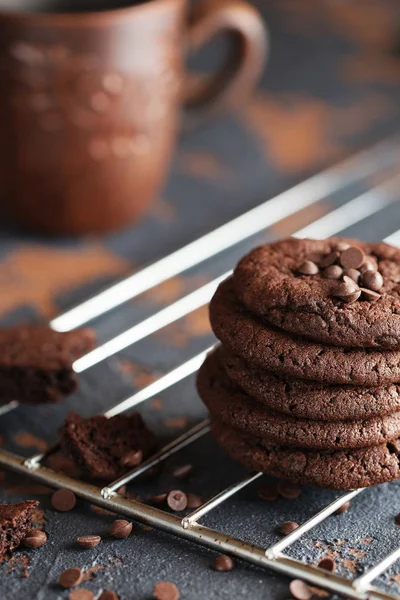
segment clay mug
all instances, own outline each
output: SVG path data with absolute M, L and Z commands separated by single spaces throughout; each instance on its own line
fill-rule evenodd
M 241 0 L 215 0 L 211 3 L 202 3 L 191 25 L 187 25 L 187 0 L 150 0 L 139 2 L 124 0 L 0 0 L 0 160 L 2 201 L 15 221 L 34 231 L 56 234 L 98 233 L 124 226 L 144 212 L 159 191 L 164 181 L 176 140 L 187 78 L 184 67 L 185 53 L 199 47 L 219 32 L 232 32 L 232 61 L 208 81 L 198 87 L 195 97 L 190 96 L 190 106 L 204 113 L 238 108 L 253 89 L 263 69 L 267 45 L 266 30 L 256 10 Z

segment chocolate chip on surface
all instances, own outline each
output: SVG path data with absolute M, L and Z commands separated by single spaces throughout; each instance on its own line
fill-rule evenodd
M 362 265 L 364 261 L 365 255 L 362 249 L 356 246 L 352 246 L 342 252 L 340 256 L 340 264 L 346 269 L 352 269 L 350 268 L 358 269 Z
M 113 522 L 113 523 L 110 529 L 110 536 L 119 539 L 123 539 L 127 538 L 130 534 L 132 530 L 133 526 L 131 522 L 126 520 L 118 519 Z
M 342 506 L 336 510 L 334 514 L 339 515 L 337 514 L 341 514 L 347 511 L 350 507 L 350 503 L 349 501 L 345 503 Z
M 369 301 L 370 302 L 375 302 L 382 296 L 378 293 L 369 289 L 364 288 L 360 288 L 361 292 L 361 300 Z
M 381 274 L 376 271 L 368 270 L 363 273 L 362 278 L 362 286 L 373 291 L 377 292 L 382 288 L 383 284 L 383 278 Z
M 101 541 L 101 537 L 96 535 L 87 535 L 85 536 L 81 536 L 77 538 L 77 542 L 80 547 L 86 549 L 90 549 L 96 547 Z
M 338 265 L 331 265 L 323 270 L 322 274 L 324 278 L 331 279 L 340 279 L 343 273 L 343 269 Z
M 174 583 L 166 581 L 161 581 L 154 586 L 153 593 L 153 597 L 157 600 L 179 600 L 180 594 L 178 587 Z
M 187 497 L 185 493 L 179 490 L 174 490 L 168 493 L 167 499 L 167 503 L 170 508 L 175 511 L 184 511 L 187 506 Z
M 67 512 L 71 510 L 75 507 L 76 503 L 76 498 L 75 494 L 71 491 L 65 488 L 61 488 L 52 494 L 51 502 L 54 509 L 60 512 Z
M 313 275 L 317 274 L 319 270 L 317 265 L 313 262 L 308 260 L 306 260 L 299 266 L 298 271 L 300 273 L 306 275 Z
M 324 557 L 319 561 L 318 566 L 320 568 L 330 572 L 334 572 L 335 570 L 335 563 L 332 558 L 328 557 Z
M 190 464 L 186 464 L 188 465 L 183 465 L 175 468 L 173 471 L 172 475 L 176 478 L 180 479 L 184 479 L 188 477 L 192 474 L 193 470 L 193 466 Z
M 353 298 L 357 299 L 361 294 L 358 286 L 353 279 L 346 275 L 344 275 L 342 281 L 336 285 L 333 295 L 340 298 L 346 302 L 350 302 L 354 301 Z M 359 295 L 356 297 L 357 293 Z
M 83 577 L 83 573 L 80 568 L 76 567 L 72 567 L 64 571 L 60 576 L 58 581 L 59 585 L 65 588 L 69 588 L 77 586 L 82 581 Z
M 120 461 L 121 466 L 126 467 L 135 467 L 139 465 L 143 460 L 143 454 L 142 450 L 132 450 L 128 452 L 127 452 L 121 456 Z
M 292 595 L 296 600 L 310 600 L 312 596 L 312 592 L 308 585 L 304 581 L 297 579 L 290 582 L 289 588 Z
M 226 572 L 231 571 L 234 567 L 234 563 L 233 559 L 229 556 L 225 555 L 220 555 L 214 560 L 213 565 L 212 564 L 214 570 L 222 572 Z
M 258 489 L 258 496 L 262 499 L 268 501 L 272 501 L 276 500 L 279 496 L 278 487 L 277 489 L 277 484 L 273 483 L 263 483 Z
M 204 504 L 205 500 L 200 496 L 196 494 L 192 493 L 188 493 L 187 496 L 187 508 L 191 509 L 195 509 L 198 508 Z
M 292 521 L 288 521 L 279 526 L 279 531 L 280 533 L 285 536 L 291 533 L 296 530 L 299 526 L 296 522 Z
M 90 590 L 83 588 L 79 589 L 76 589 L 69 593 L 68 599 L 71 600 L 94 600 L 95 597 L 93 592 Z
M 277 487 L 279 494 L 283 497 L 287 499 L 294 499 L 300 496 L 301 492 L 301 487 L 297 483 L 288 481 L 280 481 Z
M 378 269 L 378 265 L 374 258 L 368 257 L 367 257 L 359 269 L 361 273 L 362 274 L 367 271 L 369 270 L 373 271 L 377 271 Z
M 340 241 L 335 244 L 334 249 L 337 251 L 342 252 L 347 249 L 351 246 L 346 242 Z
M 340 252 L 334 251 L 326 255 L 320 260 L 319 265 L 321 268 L 325 268 L 330 266 L 337 262 L 340 256 Z
M 341 297 L 344 302 L 349 304 L 354 302 L 358 300 L 360 298 L 361 294 L 361 290 L 359 288 L 359 290 L 352 293 L 348 295 L 344 296 Z
M 110 590 L 104 590 L 99 597 L 98 600 L 119 600 L 119 599 L 116 593 Z
M 39 529 L 30 529 L 22 541 L 22 545 L 28 548 L 33 549 L 39 548 L 45 544 L 47 540 L 47 536 L 45 532 L 44 532 Z
M 361 276 L 361 274 L 359 270 L 351 268 L 352 269 L 348 269 L 343 272 L 344 275 L 350 277 L 354 282 L 358 284 Z

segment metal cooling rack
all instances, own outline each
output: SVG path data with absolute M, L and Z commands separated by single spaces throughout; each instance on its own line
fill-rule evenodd
M 328 237 L 375 214 L 400 200 L 400 165 L 398 161 L 399 136 L 394 136 L 308 179 L 114 285 L 51 321 L 50 326 L 56 331 L 67 331 L 84 324 L 176 275 L 259 233 L 283 219 L 292 215 L 358 183 L 368 182 L 369 190 L 338 207 L 329 209 L 328 213 L 297 232 L 291 232 L 298 237 Z M 208 433 L 209 421 L 205 420 L 174 440 L 129 473 L 101 488 L 56 472 L 45 466 L 45 459 L 59 448 L 54 446 L 44 453 L 25 458 L 0 449 L 0 467 L 14 471 L 49 486 L 68 488 L 84 500 L 220 552 L 228 554 L 291 577 L 300 578 L 312 584 L 351 598 L 362 600 L 399 598 L 373 587 L 372 583 L 400 557 L 400 547 L 389 554 L 360 576 L 351 580 L 307 564 L 284 554 L 285 550 L 347 502 L 362 493 L 362 489 L 351 491 L 340 496 L 281 540 L 267 548 L 256 546 L 200 524 L 202 518 L 242 489 L 261 477 L 262 473 L 254 473 L 225 489 L 182 519 L 177 516 L 118 494 L 119 488 Z M 228 272 L 156 313 L 78 359 L 73 366 L 75 372 L 80 373 L 186 315 L 209 301 L 219 283 L 232 273 Z M 207 348 L 146 387 L 115 405 L 103 414 L 110 417 L 130 409 L 149 399 L 196 372 L 211 348 Z M 387 237 L 385 241 L 400 245 L 400 230 Z M 0 410 L 2 415 L 19 405 L 14 400 Z

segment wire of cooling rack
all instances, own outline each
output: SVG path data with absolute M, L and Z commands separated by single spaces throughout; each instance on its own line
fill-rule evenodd
M 314 515 L 293 532 L 268 548 L 261 548 L 199 524 L 200 519 L 260 477 L 262 473 L 254 473 L 226 488 L 182 519 L 165 511 L 119 495 L 117 489 L 208 433 L 210 424 L 207 419 L 171 442 L 136 468 L 102 488 L 74 479 L 50 469 L 44 465 L 44 460 L 56 447 L 27 459 L 0 449 L 0 466 L 30 477 L 49 486 L 68 488 L 82 498 L 112 511 L 120 513 L 173 534 L 289 576 L 301 578 L 315 585 L 357 600 L 397 598 L 376 588 L 371 583 L 400 557 L 400 548 L 394 550 L 362 575 L 352 581 L 289 557 L 282 553 L 310 530 L 317 526 L 344 504 L 361 493 L 362 489 L 345 493 Z M 371 175 L 375 175 L 389 165 L 396 163 L 398 138 L 392 138 L 331 169 L 325 171 L 240 217 L 167 257 L 180 258 L 177 266 L 164 269 L 164 258 L 122 282 L 140 281 L 139 289 L 143 291 L 243 240 L 280 219 L 320 200 L 328 194 Z M 231 273 L 226 273 L 216 279 L 134 326 L 75 362 L 74 370 L 82 372 L 115 353 L 173 322 L 209 301 L 218 283 Z M 400 178 L 397 174 L 322 217 L 295 233 L 298 237 L 327 237 L 378 212 L 398 200 Z M 210 347 L 103 413 L 110 417 L 132 408 L 196 372 Z M 84 323 L 139 293 L 136 285 L 128 297 L 126 289 L 119 301 L 116 297 L 119 289 L 118 284 L 63 315 L 52 321 L 51 325 L 54 329 L 65 330 Z M 185 248 L 201 249 L 196 259 L 184 260 Z M 104 311 L 99 311 L 98 298 L 108 298 L 104 305 Z M 398 230 L 386 239 L 391 241 L 398 240 L 400 233 Z M 263 225 L 252 223 L 264 214 Z M 264 219 L 270 205 L 274 216 Z M 18 405 L 14 402 L 7 406 L 10 411 Z M 277 210 L 280 201 L 284 208 Z M 308 198 L 301 197 L 304 192 Z

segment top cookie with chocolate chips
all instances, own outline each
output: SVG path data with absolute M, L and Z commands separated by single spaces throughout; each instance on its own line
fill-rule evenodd
M 322 343 L 346 347 L 400 349 L 400 250 L 383 242 L 372 244 L 346 238 L 331 238 L 323 241 L 290 238 L 256 248 L 240 261 L 234 272 L 234 283 L 237 296 L 251 312 L 262 316 L 280 328 Z

